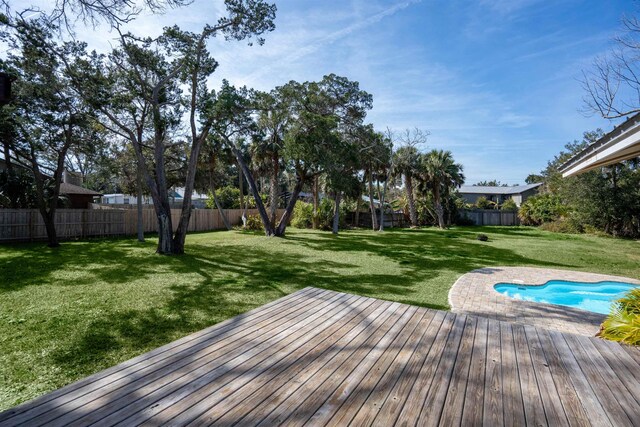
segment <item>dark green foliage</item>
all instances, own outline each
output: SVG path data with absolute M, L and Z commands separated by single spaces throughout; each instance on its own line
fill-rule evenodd
M 508 199 L 500 205 L 500 209 L 502 210 L 509 211 L 517 211 L 518 209 L 517 205 L 513 199 Z
M 539 225 L 546 222 L 554 221 L 566 214 L 568 210 L 560 198 L 561 197 L 551 194 L 540 194 L 529 198 L 522 204 L 519 210 L 519 217 L 523 225 Z
M 216 196 L 220 205 L 221 209 L 240 209 L 240 189 L 230 186 L 226 186 L 216 190 Z M 207 208 L 214 209 L 216 208 L 212 195 L 207 202 Z
M 506 183 L 504 183 L 504 184 L 499 181 L 494 179 L 494 180 L 485 181 L 481 181 L 475 184 L 472 185 L 477 186 L 482 186 L 501 187 L 499 186 L 507 187 L 510 185 Z
M 309 203 L 299 201 L 294 208 L 294 211 L 291 223 L 292 226 L 298 228 L 311 228 L 313 223 L 313 206 Z M 318 208 L 318 223 L 319 229 L 327 231 L 332 229 L 332 225 L 335 205 L 331 199 L 324 198 L 320 200 Z M 345 228 L 347 208 L 344 206 L 341 207 L 339 228 Z
M 454 222 L 456 224 L 454 225 L 463 226 L 470 226 L 474 225 L 474 223 L 472 219 L 465 215 L 461 215 L 459 213 Z
M 298 201 L 294 208 L 292 217 L 291 222 L 291 226 L 300 229 L 311 228 L 313 223 L 313 204 L 301 201 Z
M 37 207 L 35 184 L 32 174 L 22 168 L 11 172 L 7 171 L 0 172 L 0 208 L 24 209 Z
M 476 200 L 475 206 L 479 209 L 494 209 L 496 205 L 495 202 L 488 200 L 486 197 L 482 196 Z
M 616 236 L 636 238 L 640 236 L 640 169 L 637 161 L 628 161 L 612 166 L 591 171 L 569 178 L 563 178 L 559 170 L 560 166 L 572 156 L 601 137 L 604 133 L 601 129 L 591 132 L 585 132 L 582 140 L 567 144 L 564 149 L 550 161 L 546 169 L 540 173 L 545 183 L 544 190 L 547 194 L 545 199 L 535 199 L 529 204 L 530 198 L 522 207 L 520 211 L 525 224 L 539 224 L 564 217 L 572 222 L 572 228 L 579 230 L 598 230 Z M 561 228 L 565 226 L 550 226 Z
M 262 231 L 264 230 L 264 226 L 262 222 L 262 221 L 258 215 L 248 215 L 247 218 L 246 222 L 243 227 L 244 230 L 249 231 Z

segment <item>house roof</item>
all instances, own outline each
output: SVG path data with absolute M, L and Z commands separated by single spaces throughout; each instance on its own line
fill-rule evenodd
M 527 185 L 519 186 L 480 186 L 464 185 L 460 187 L 459 192 L 469 194 L 480 194 L 503 195 L 509 195 L 522 193 L 529 190 L 536 188 L 542 185 L 542 183 L 536 183 Z
M 97 196 L 102 196 L 102 194 L 98 192 L 88 189 L 75 185 L 67 183 L 60 183 L 60 194 L 86 195 Z
M 567 161 L 559 168 L 564 177 L 571 176 L 601 167 L 640 157 L 640 113 L 633 116 L 575 155 Z

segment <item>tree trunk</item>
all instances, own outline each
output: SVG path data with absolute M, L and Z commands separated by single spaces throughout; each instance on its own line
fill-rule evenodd
M 35 176 L 36 192 L 38 208 L 44 223 L 47 236 L 47 245 L 52 248 L 55 248 L 60 246 L 55 226 L 55 217 L 56 205 L 58 196 L 54 194 L 49 201 L 49 208 L 47 208 L 47 202 L 45 198 L 44 183 L 35 159 L 31 159 L 32 165 L 32 171 Z
M 360 196 L 358 195 L 356 199 L 356 208 L 354 216 L 354 222 L 353 226 L 358 227 L 359 227 L 359 217 L 360 211 L 359 213 L 360 200 Z
M 142 198 L 142 172 L 138 165 L 136 180 L 137 202 L 137 237 L 139 242 L 145 242 L 144 233 L 143 213 Z
M 184 254 L 184 247 L 192 210 L 192 199 L 199 155 L 202 144 L 207 135 L 206 133 L 198 137 L 193 141 L 188 161 L 188 167 L 185 185 L 185 191 L 179 223 L 174 236 L 174 254 Z
M 280 237 L 284 237 L 287 225 L 291 217 L 294 208 L 300 193 L 304 184 L 304 179 L 299 177 L 297 181 L 288 204 L 282 217 L 275 231 L 275 236 Z
M 232 144 L 230 145 L 235 155 L 237 161 L 241 169 L 240 177 L 243 173 L 248 182 L 251 191 L 254 197 L 258 211 L 264 226 L 266 236 L 270 236 L 274 235 L 274 230 L 270 222 L 269 217 L 259 193 L 254 179 L 250 171 L 239 150 Z
M 341 196 L 341 192 L 337 191 L 334 200 L 335 204 L 334 211 L 333 222 L 332 233 L 334 234 L 338 234 L 339 228 L 339 220 L 340 208 Z
M 270 222 L 273 229 L 276 225 L 276 218 L 277 212 L 279 191 L 278 187 L 279 167 L 279 160 L 278 155 L 275 150 L 272 156 L 272 162 L 273 172 L 271 176 L 270 183 Z
M 385 201 L 385 197 L 387 189 L 388 178 L 384 181 L 383 188 L 383 189 L 380 195 L 380 206 L 381 204 L 380 210 L 379 231 L 384 231 L 384 219 Z
M 369 171 L 368 176 L 368 185 L 369 201 L 372 220 L 372 229 L 375 230 L 377 229 L 377 218 L 376 211 L 374 203 L 373 194 L 373 184 L 372 175 L 371 171 Z
M 319 176 L 315 175 L 313 179 L 313 202 L 312 225 L 312 229 L 319 229 L 318 219 L 319 197 L 318 184 Z
M 55 248 L 60 246 L 58 239 L 56 230 L 55 225 L 55 212 L 41 212 L 41 216 L 42 215 L 45 226 L 48 241 L 47 245 L 52 248 Z
M 244 203 L 244 187 L 243 170 L 238 156 L 237 155 L 238 161 L 237 159 L 238 169 L 238 179 L 240 203 L 240 209 L 243 210 L 241 217 L 243 223 L 243 227 L 246 226 L 246 217 L 243 209 L 244 209 L 245 204 Z
M 211 185 L 213 199 L 216 207 L 221 217 L 226 229 L 227 229 L 229 232 L 232 228 L 227 217 L 225 212 L 222 208 L 216 195 L 216 191 L 215 186 Z
M 441 201 L 439 184 L 434 186 L 434 206 L 438 220 L 439 228 L 443 229 L 445 228 L 443 207 L 442 206 Z
M 413 193 L 413 189 L 412 176 L 410 175 L 405 175 L 405 187 L 409 208 L 410 220 L 412 228 L 418 226 L 417 216 L 414 197 Z
M 60 246 L 55 225 L 55 217 L 62 179 L 64 171 L 64 164 L 67 152 L 73 141 L 72 124 L 64 132 L 65 141 L 63 145 L 57 153 L 58 156 L 53 178 L 54 191 L 49 197 L 47 207 L 47 200 L 45 197 L 45 192 L 44 179 L 38 164 L 38 157 L 33 145 L 29 144 L 31 168 L 36 186 L 37 201 L 39 210 L 45 224 L 45 228 L 47 233 L 48 245 L 50 247 L 55 248 Z
M 173 239 L 171 215 L 170 209 L 167 210 L 166 206 L 160 206 L 156 211 L 158 226 L 158 244 L 156 252 L 160 254 L 169 255 L 174 253 L 173 248 Z

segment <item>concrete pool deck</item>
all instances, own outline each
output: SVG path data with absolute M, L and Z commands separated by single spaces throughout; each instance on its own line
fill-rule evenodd
M 560 332 L 591 336 L 595 335 L 606 316 L 574 308 L 550 304 L 517 300 L 503 295 L 494 290 L 494 285 L 498 283 L 512 283 L 528 285 L 542 285 L 551 280 L 562 280 L 582 282 L 621 281 L 640 285 L 640 281 L 631 278 L 574 271 L 526 267 L 487 267 L 472 271 L 460 277 L 449 291 L 449 303 L 453 312 L 468 314 L 526 325 L 530 325 Z

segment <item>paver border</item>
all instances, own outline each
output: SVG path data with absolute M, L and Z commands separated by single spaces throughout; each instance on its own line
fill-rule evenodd
M 604 281 L 615 281 L 626 282 L 640 285 L 640 280 L 625 277 L 567 270 L 527 267 L 513 267 L 499 266 L 495 267 L 486 267 L 474 270 L 459 277 L 449 291 L 448 301 L 452 311 L 516 323 L 535 326 L 566 333 L 572 333 L 587 336 L 594 336 L 607 316 L 579 309 L 551 304 L 517 300 L 503 295 L 494 290 L 494 285 L 500 283 L 514 283 L 533 286 L 541 286 L 552 280 L 562 280 L 593 283 Z

